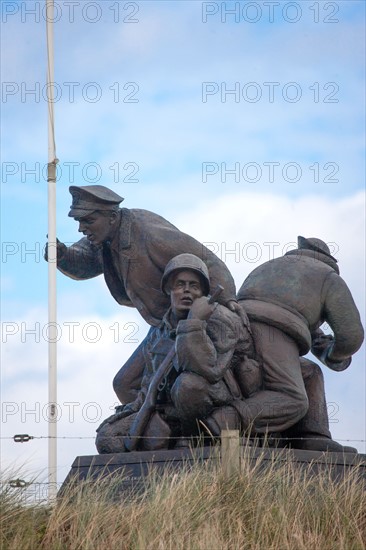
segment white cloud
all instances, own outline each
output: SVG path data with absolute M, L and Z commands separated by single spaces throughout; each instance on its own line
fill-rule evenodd
M 215 243 L 218 255 L 228 264 L 239 287 L 248 273 L 260 263 L 281 255 L 288 243 L 296 243 L 298 235 L 317 237 L 330 243 L 339 262 L 341 271 L 351 288 L 359 292 L 358 299 L 361 309 L 363 304 L 362 300 L 364 272 L 363 252 L 365 235 L 364 226 L 365 196 L 362 192 L 343 199 L 330 199 L 324 196 L 314 195 L 293 199 L 281 195 L 243 192 L 241 193 L 225 194 L 220 197 L 208 198 L 205 203 L 176 215 L 174 222 L 181 229 L 193 235 L 202 242 Z

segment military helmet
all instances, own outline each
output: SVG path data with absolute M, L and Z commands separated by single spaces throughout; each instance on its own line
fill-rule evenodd
M 166 287 L 168 280 L 173 273 L 177 271 L 190 270 L 200 275 L 201 280 L 203 284 L 203 291 L 205 295 L 209 295 L 210 283 L 208 269 L 205 263 L 198 257 L 192 254 L 187 253 L 183 253 L 172 258 L 168 263 L 165 268 L 161 283 L 161 289 L 164 294 L 168 294 Z
M 306 238 L 298 235 L 298 248 L 303 249 L 312 250 L 324 254 L 336 262 L 338 260 L 331 255 L 330 250 L 328 246 L 325 242 L 320 239 L 316 238 Z

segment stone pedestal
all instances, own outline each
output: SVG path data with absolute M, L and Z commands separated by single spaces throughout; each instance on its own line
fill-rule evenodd
M 121 490 L 141 487 L 144 478 L 152 469 L 156 472 L 171 471 L 178 471 L 184 467 L 189 467 L 198 462 L 213 461 L 219 464 L 221 460 L 221 447 L 204 447 L 191 450 L 187 449 L 137 452 L 77 457 L 72 465 L 71 469 L 62 486 L 61 493 L 72 480 L 96 480 L 111 474 L 121 473 L 121 481 L 117 483 Z M 333 479 L 341 479 L 351 469 L 357 469 L 361 483 L 366 483 L 366 455 L 328 452 L 262 448 L 244 448 L 240 447 L 241 463 L 248 461 L 254 465 L 259 460 L 260 468 L 264 469 L 272 464 L 274 458 L 279 466 L 285 461 L 293 461 L 301 468 L 310 468 L 314 474 L 330 469 Z

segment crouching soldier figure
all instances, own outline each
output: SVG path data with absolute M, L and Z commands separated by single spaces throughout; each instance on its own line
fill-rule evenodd
M 253 421 L 257 434 L 269 431 L 285 432 L 285 436 L 293 440 L 291 444 L 306 450 L 320 450 L 357 452 L 354 448 L 342 446 L 331 439 L 329 429 L 322 372 L 316 364 L 302 356 L 310 351 L 325 365 L 334 371 L 342 371 L 350 365 L 353 355 L 362 345 L 364 334 L 359 313 L 345 281 L 340 277 L 337 262 L 326 243 L 318 238 L 306 238 L 298 236 L 298 249 L 289 251 L 285 255 L 262 264 L 249 274 L 238 292 L 238 298 L 249 317 L 258 359 L 263 369 L 263 387 L 249 400 L 239 400 L 234 404 L 242 417 L 246 414 L 253 419 L 252 409 L 266 405 Z M 324 335 L 319 328 L 324 322 L 328 323 L 334 335 Z
M 144 450 L 171 448 L 178 445 L 179 439 L 200 434 L 200 427 L 215 427 L 217 423 L 210 418 L 212 412 L 219 409 L 221 423 L 231 427 L 239 427 L 238 414 L 229 404 L 243 396 L 236 380 L 235 371 L 246 365 L 247 380 L 246 387 L 256 387 L 260 376 L 259 367 L 254 358 L 254 347 L 250 333 L 245 323 L 245 314 L 241 316 L 209 297 L 210 281 L 206 264 L 196 256 L 184 253 L 174 257 L 166 266 L 161 282 L 162 291 L 170 297 L 171 305 L 159 326 L 151 329 L 143 349 L 145 365 L 141 388 L 135 400 L 118 408 L 118 412 L 103 422 L 97 431 L 96 445 L 99 453 L 112 453 L 135 449 Z

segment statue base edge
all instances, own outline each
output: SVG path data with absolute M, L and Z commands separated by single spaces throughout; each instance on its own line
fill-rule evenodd
M 94 482 L 111 474 L 121 474 L 121 480 L 118 485 L 120 491 L 141 487 L 145 478 L 151 470 L 158 473 L 162 473 L 167 469 L 174 472 L 208 460 L 220 462 L 220 447 L 200 447 L 202 448 L 189 449 L 148 451 L 82 456 L 76 457 L 67 476 L 64 481 L 59 492 L 60 496 L 70 483 L 76 483 L 88 480 Z M 292 460 L 302 468 L 311 468 L 312 473 L 316 474 L 330 469 L 332 479 L 341 480 L 350 469 L 357 467 L 360 481 L 364 481 L 366 486 L 366 454 L 359 454 L 313 451 L 290 449 L 240 447 L 241 456 L 250 461 L 254 465 L 260 458 L 260 467 L 264 468 L 272 465 L 275 458 L 279 464 L 285 461 Z

